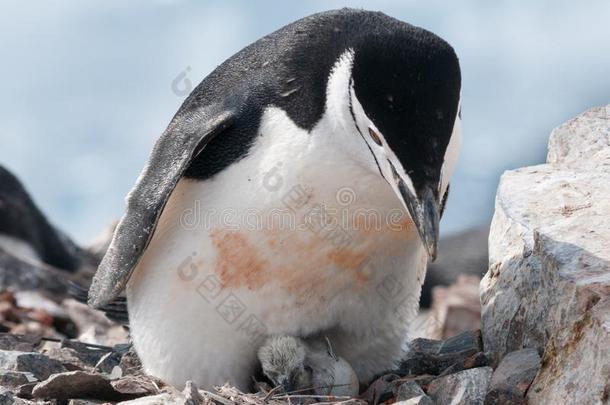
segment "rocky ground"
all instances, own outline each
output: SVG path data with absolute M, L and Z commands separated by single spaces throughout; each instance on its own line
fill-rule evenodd
M 431 279 L 443 279 L 442 285 L 426 290 L 428 307 L 416 319 L 412 344 L 399 369 L 381 376 L 361 390 L 359 398 L 317 397 L 303 393 L 282 393 L 263 382 L 255 382 L 255 393 L 242 393 L 227 385 L 205 392 L 189 382 L 181 391 L 143 373 L 136 354 L 131 350 L 127 328 L 70 297 L 83 292 L 73 286 L 85 287 L 108 241 L 108 232 L 94 247 L 80 248 L 59 234 L 51 237 L 55 247 L 72 256 L 65 261 L 77 265 L 68 271 L 45 259 L 50 256 L 43 240 L 27 241 L 42 232 L 48 235 L 54 232 L 48 222 L 21 237 L 32 245 L 34 256 L 20 248 L 0 248 L 0 404 L 58 403 L 63 404 L 250 404 L 310 403 L 375 404 L 506 404 L 532 403 L 549 404 L 571 403 L 588 404 L 609 403 L 610 397 L 610 120 L 610 107 L 591 110 L 556 129 L 550 138 L 548 164 L 506 172 L 501 179 L 489 241 L 489 270 L 479 285 L 481 255 L 469 260 L 460 241 L 474 246 L 482 233 L 479 229 L 451 242 L 461 259 L 445 256 Z M 15 229 L 14 217 L 26 215 L 17 200 L 0 189 L 0 230 Z M 13 190 L 24 193 L 9 176 Z M 41 215 L 29 198 L 27 207 Z M 466 275 L 457 276 L 455 269 L 465 269 Z M 439 271 L 454 272 L 441 278 Z
M 407 357 L 399 370 L 381 377 L 368 387 L 363 387 L 361 398 L 315 397 L 302 393 L 287 394 L 274 391 L 267 383 L 256 383 L 257 393 L 242 393 L 229 386 L 219 387 L 213 392 L 199 390 L 191 383 L 185 390 L 179 391 L 143 373 L 136 355 L 131 349 L 127 330 L 122 326 L 109 320 L 100 313 L 73 299 L 38 290 L 34 291 L 3 292 L 0 297 L 0 404 L 57 403 L 83 404 L 100 402 L 149 404 L 164 403 L 268 404 L 294 402 L 299 403 L 389 403 L 409 399 L 413 403 L 444 403 L 446 398 L 460 396 L 466 400 L 482 401 L 492 377 L 490 357 L 483 350 L 480 331 L 465 331 L 452 338 L 437 340 L 426 338 L 416 338 Z M 454 322 L 447 322 L 448 314 L 455 314 L 462 322 L 460 331 L 479 326 L 477 289 L 478 279 L 470 277 L 460 277 L 455 285 L 435 289 L 431 309 L 421 314 L 417 326 L 420 332 L 429 336 L 442 336 L 457 330 Z M 436 297 L 443 297 L 438 303 Z
M 68 298 L 57 304 L 36 293 L 20 294 L 5 293 L 0 303 L 3 319 L 2 326 L 7 332 L 0 334 L 0 403 L 28 404 L 33 403 L 65 403 L 76 404 L 95 403 L 148 404 L 166 403 L 187 404 L 223 404 L 326 403 L 367 403 L 376 404 L 403 401 L 414 404 L 443 404 L 458 399 L 462 403 L 482 403 L 486 396 L 497 395 L 498 388 L 507 387 L 524 392 L 531 382 L 540 364 L 538 352 L 532 349 L 517 351 L 506 357 L 494 373 L 491 357 L 484 352 L 480 331 L 467 331 L 446 340 L 416 338 L 399 370 L 382 376 L 365 388 L 359 398 L 321 397 L 298 393 L 283 393 L 275 391 L 265 382 L 256 383 L 257 393 L 242 393 L 229 386 L 218 387 L 213 392 L 200 390 L 190 382 L 183 392 L 143 373 L 135 353 L 131 350 L 124 327 L 112 323 L 84 305 Z M 79 339 L 68 339 L 65 334 L 79 333 Z

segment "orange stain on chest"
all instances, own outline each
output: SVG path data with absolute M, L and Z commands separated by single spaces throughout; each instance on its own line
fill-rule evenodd
M 247 237 L 247 235 L 238 231 L 216 229 L 211 232 L 210 236 L 217 253 L 215 272 L 220 278 L 224 286 L 233 288 L 246 287 L 251 290 L 260 288 L 270 280 L 271 276 L 269 269 L 269 262 L 261 257 L 257 248 L 251 244 Z
M 273 229 L 257 232 L 247 232 L 235 230 L 215 229 L 209 233 L 217 255 L 214 270 L 225 287 L 233 289 L 242 288 L 257 290 L 272 283 L 282 289 L 302 297 L 310 295 L 320 286 L 331 283 L 339 287 L 349 285 L 363 286 L 370 281 L 370 270 L 367 265 L 368 259 L 384 244 L 392 243 L 396 245 L 397 240 L 407 243 L 417 232 L 408 218 L 396 227 L 373 230 L 367 229 L 357 230 L 352 233 L 358 243 L 346 246 L 334 246 L 329 240 L 312 232 L 301 232 Z

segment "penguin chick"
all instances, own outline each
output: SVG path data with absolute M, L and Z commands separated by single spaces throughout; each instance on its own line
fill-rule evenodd
M 306 345 L 301 339 L 291 336 L 283 335 L 268 338 L 258 351 L 258 357 L 262 367 L 263 372 L 271 381 L 276 387 L 281 386 L 286 393 L 297 390 L 312 388 L 312 370 L 305 365 L 305 361 L 307 349 Z
M 359 392 L 359 380 L 352 366 L 343 358 L 334 354 L 330 340 L 326 337 L 323 339 L 316 339 L 311 342 L 306 358 L 306 367 L 309 366 L 312 371 L 312 379 L 315 395 L 343 396 L 356 397 Z
M 269 338 L 259 350 L 259 359 L 264 373 L 276 386 L 281 385 L 285 392 L 296 391 L 303 393 L 309 390 L 317 395 L 342 396 L 348 396 L 352 397 L 358 395 L 359 383 L 356 374 L 350 364 L 342 358 L 335 355 L 327 338 L 315 338 L 307 342 L 301 339 L 291 336 L 283 335 Z

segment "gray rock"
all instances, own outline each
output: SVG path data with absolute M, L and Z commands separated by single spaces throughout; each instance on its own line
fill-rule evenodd
M 400 376 L 393 374 L 388 374 L 382 376 L 378 378 L 370 384 L 366 390 L 361 396 L 365 400 L 369 403 L 373 404 L 377 404 L 391 399 L 394 395 L 393 391 L 394 381 L 398 380 Z
M 490 387 L 485 402 L 487 404 L 511 403 L 520 402 L 525 402 L 524 397 L 533 380 L 541 366 L 541 359 L 536 349 L 523 349 L 508 354 L 504 357 L 494 372 L 490 383 Z
M 458 372 L 467 369 L 488 366 L 493 366 L 487 354 L 483 352 L 479 352 L 471 356 L 464 358 L 443 370 L 439 375 L 440 376 L 457 373 Z
M 432 374 L 437 375 L 447 368 L 457 363 L 463 362 L 468 358 L 482 351 L 481 336 L 480 331 L 468 331 L 443 341 L 420 338 L 412 340 L 409 345 L 409 349 L 401 363 L 399 369 L 401 374 L 409 375 Z
M 453 404 L 458 405 L 462 404 L 467 405 L 483 404 L 486 395 L 493 370 L 489 367 L 481 367 L 466 370 L 453 374 L 441 377 L 431 382 L 428 387 L 428 395 L 438 404 Z
M 199 405 L 204 402 L 204 398 L 199 392 L 196 385 L 191 381 L 187 381 L 185 388 L 182 392 L 185 398 L 185 405 Z
M 80 360 L 90 366 L 95 366 L 109 353 L 115 352 L 113 348 L 106 346 L 96 346 L 98 345 L 72 340 L 63 340 L 61 343 L 61 347 L 71 349 L 76 353 Z
M 17 396 L 13 393 L 9 391 L 0 391 L 0 404 L 3 405 L 55 405 L 56 401 L 53 400 L 49 401 L 32 401 L 21 398 Z
M 168 393 L 162 393 L 157 395 L 144 397 L 132 400 L 120 402 L 116 405 L 174 405 L 172 404 L 180 405 L 184 405 L 184 398 L 178 397 Z
M 32 373 L 20 371 L 0 370 L 0 387 L 11 388 L 17 388 L 22 385 L 38 381 L 38 380 Z
M 36 349 L 42 340 L 38 337 L 27 335 L 19 335 L 7 333 L 0 333 L 0 350 L 6 350 L 26 352 L 31 352 Z
M 393 403 L 395 404 L 393 405 L 434 405 L 434 401 L 428 396 L 424 394 L 425 395 L 419 395 L 419 396 Z
M 143 368 L 140 360 L 134 348 L 130 347 L 128 351 L 122 355 L 119 365 L 124 375 L 138 375 L 143 374 Z
M 31 398 L 32 396 L 32 391 L 35 386 L 38 382 L 39 381 L 28 383 L 21 385 L 13 390 L 12 390 L 15 395 L 21 398 Z
M 37 384 L 32 391 L 33 398 L 52 398 L 60 400 L 66 400 L 72 398 L 99 399 L 106 400 L 116 400 L 121 398 L 106 378 L 99 374 L 81 371 L 71 371 L 52 375 L 49 379 Z
M 137 396 L 141 396 L 157 394 L 159 391 L 157 387 L 150 379 L 143 376 L 127 376 L 110 382 L 114 390 L 122 394 Z
M 122 354 L 113 351 L 105 354 L 95 365 L 95 370 L 104 373 L 108 374 L 112 373 L 115 368 L 119 368 L 122 376 L 122 370 L 119 366 L 122 358 Z
M 81 370 L 85 370 L 92 371 L 93 367 L 87 364 L 80 359 L 78 352 L 73 349 L 57 347 L 54 347 L 43 351 L 42 353 L 50 358 L 58 361 L 69 371 Z
M 38 353 L 11 351 L 0 351 L 0 369 L 28 372 L 32 373 L 38 380 L 44 380 L 50 376 L 51 374 L 64 372 L 66 369 L 60 362 Z
M 410 380 L 412 381 L 402 381 L 394 386 L 393 391 L 396 401 L 402 401 L 423 395 L 425 395 L 425 393 L 417 382 Z
M 549 164 L 509 171 L 502 176 L 496 198 L 496 209 L 489 237 L 490 269 L 481 282 L 482 324 L 484 346 L 497 361 L 507 353 L 527 347 L 545 351 L 541 369 L 527 395 L 529 400 L 539 403 L 598 403 L 609 393 L 610 335 L 608 320 L 610 316 L 610 202 L 610 165 L 610 108 L 593 109 L 554 131 L 549 148 Z
M 416 376 L 408 376 L 402 377 L 396 380 L 392 381 L 392 386 L 395 387 L 399 385 L 404 382 L 412 381 L 418 384 L 425 391 L 426 391 L 428 384 L 439 377 L 438 375 L 421 374 Z

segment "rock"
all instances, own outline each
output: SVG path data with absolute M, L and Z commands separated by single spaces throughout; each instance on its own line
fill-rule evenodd
M 121 369 L 123 375 L 138 375 L 143 373 L 143 370 L 141 362 L 134 348 L 130 347 L 128 351 L 122 355 L 122 357 L 119 366 Z
M 463 362 L 469 357 L 477 353 L 482 351 L 481 336 L 480 331 L 468 331 L 443 341 L 419 338 L 411 341 L 408 352 L 399 367 L 399 373 L 406 375 L 411 375 L 430 374 L 437 375 L 447 368 L 454 364 Z
M 480 277 L 473 276 L 459 275 L 455 283 L 448 287 L 437 287 L 433 289 L 432 294 L 433 297 L 431 311 L 439 326 L 439 339 L 446 339 L 466 331 L 480 329 L 480 304 L 479 291 Z
M 191 381 L 187 381 L 185 388 L 182 392 L 185 398 L 185 405 L 199 405 L 204 402 L 204 398 L 199 392 L 196 385 Z
M 47 356 L 52 359 L 59 361 L 68 371 L 83 370 L 87 370 L 92 371 L 93 367 L 84 362 L 80 359 L 78 354 L 75 350 L 68 348 L 55 347 L 49 349 L 43 350 L 43 354 Z
M 92 367 L 97 366 L 102 359 L 110 353 L 114 353 L 113 348 L 109 347 L 95 345 L 73 340 L 61 340 L 61 348 L 71 349 L 79 359 L 87 365 Z
M 447 287 L 440 286 L 434 287 L 431 293 L 431 309 L 422 309 L 412 323 L 410 330 L 410 338 L 443 339 L 457 335 L 468 330 L 480 329 L 480 307 L 479 288 L 480 278 L 472 275 L 457 275 L 454 283 Z
M 413 381 L 404 381 L 394 386 L 393 391 L 396 401 L 402 401 L 423 395 L 425 395 L 425 393 L 417 382 Z
M 120 402 L 116 405 L 170 405 L 174 404 L 179 405 L 184 405 L 184 398 L 178 398 L 168 393 L 163 393 L 157 395 L 144 397 L 133 400 L 126 401 Z
M 62 306 L 66 309 L 70 317 L 76 325 L 80 334 L 78 339 L 83 342 L 87 343 L 110 346 L 128 342 L 128 334 L 124 327 L 113 322 L 108 319 L 101 313 L 73 299 L 67 299 L 62 302 Z
M 11 388 L 17 388 L 22 385 L 27 384 L 38 381 L 38 380 L 32 373 L 20 371 L 0 370 L 0 387 Z
M 541 360 L 536 349 L 529 348 L 509 353 L 504 357 L 494 372 L 491 379 L 489 391 L 486 398 L 485 403 L 489 404 L 510 403 L 506 401 L 521 403 L 525 401 L 524 397 L 539 369 L 541 364 Z
M 34 353 L 14 351 L 0 351 L 0 369 L 27 372 L 31 372 L 38 380 L 44 380 L 50 376 L 51 374 L 64 372 L 66 369 L 60 362 L 38 353 Z
M 394 396 L 393 389 L 393 382 L 399 379 L 398 375 L 392 374 L 389 374 L 382 376 L 371 383 L 366 390 L 361 396 L 368 403 L 373 404 L 377 404 L 386 401 L 390 399 Z
M 30 352 L 34 351 L 41 341 L 40 337 L 28 335 L 19 335 L 7 333 L 0 333 L 0 350 L 18 351 L 25 352 Z
M 27 383 L 19 386 L 11 391 L 16 395 L 21 398 L 31 398 L 32 396 L 32 391 L 35 386 L 38 382 L 38 380 L 36 380 L 36 382 Z
M 63 373 L 55 374 L 45 381 L 39 383 L 33 388 L 32 395 L 35 398 L 52 398 L 60 400 L 66 400 L 72 398 L 101 399 L 104 400 L 116 400 L 124 397 L 118 394 L 113 388 L 109 381 L 100 374 L 81 371 L 73 371 Z
M 56 401 L 53 400 L 49 401 L 32 401 L 21 398 L 17 396 L 13 393 L 9 391 L 0 391 L 0 404 L 5 405 L 55 405 Z
M 496 199 L 496 208 L 489 238 L 490 267 L 481 284 L 483 344 L 497 362 L 507 353 L 524 348 L 534 348 L 545 352 L 540 371 L 527 395 L 529 400 L 548 403 L 558 402 L 599 403 L 610 390 L 608 386 L 610 357 L 609 307 L 610 293 L 610 195 L 608 187 L 610 181 L 610 107 L 589 111 L 555 130 L 551 138 L 547 164 L 506 172 L 501 178 Z
M 551 337 L 546 347 L 542 361 L 542 366 L 527 394 L 528 402 L 545 404 L 568 403 L 610 403 L 610 300 L 606 299 L 593 307 L 581 318 L 569 327 L 560 330 Z
M 393 405 L 434 405 L 434 401 L 428 396 L 424 394 L 419 396 L 413 397 L 409 399 L 393 403 L 395 404 Z
M 487 354 L 483 352 L 478 352 L 471 356 L 464 358 L 450 366 L 441 372 L 438 376 L 445 376 L 443 375 L 453 374 L 466 369 L 488 366 L 493 366 Z
M 610 106 L 595 108 L 587 111 L 553 130 L 549 139 L 547 163 L 573 169 L 589 171 L 601 170 L 610 172 Z
M 122 370 L 119 365 L 122 358 L 121 354 L 113 351 L 105 354 L 95 365 L 95 370 L 104 373 L 108 374 L 112 373 L 117 369 L 120 373 L 119 377 L 123 375 Z
M 127 376 L 110 382 L 114 390 L 122 394 L 137 396 L 141 396 L 157 394 L 159 393 L 157 386 L 148 378 L 141 376 Z
M 428 394 L 436 404 L 466 404 L 470 405 L 479 404 L 483 404 L 492 374 L 492 367 L 482 367 L 462 371 L 457 373 L 441 377 L 431 382 L 428 387 Z
M 394 388 L 395 387 L 405 382 L 411 381 L 417 383 L 425 392 L 430 382 L 439 377 L 435 375 L 424 374 L 416 376 L 408 376 L 402 377 L 392 382 Z

